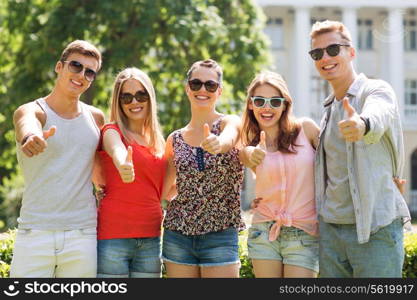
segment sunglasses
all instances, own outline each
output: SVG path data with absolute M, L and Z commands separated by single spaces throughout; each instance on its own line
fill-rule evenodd
M 209 92 L 213 93 L 216 92 L 219 86 L 219 83 L 212 80 L 209 80 L 205 82 L 200 81 L 202 80 L 197 79 L 193 79 L 188 81 L 189 86 L 192 91 L 198 91 L 201 89 L 202 85 L 204 85 L 206 90 Z
M 323 57 L 324 53 L 324 51 L 326 51 L 328 55 L 332 57 L 337 56 L 340 52 L 340 47 L 344 46 L 346 47 L 350 47 L 350 45 L 344 44 L 332 44 L 324 48 L 317 48 L 310 51 L 309 52 L 309 53 L 313 60 L 319 60 Z
M 258 108 L 263 108 L 268 103 L 271 108 L 279 108 L 285 100 L 285 98 L 281 97 L 273 97 L 269 98 L 258 96 L 252 96 L 251 99 L 254 106 Z
M 88 68 L 84 67 L 84 65 L 77 61 L 73 60 L 74 61 L 63 61 L 64 63 L 66 62 L 70 63 L 68 65 L 69 70 L 73 73 L 79 73 L 83 71 L 84 69 L 85 68 L 84 76 L 87 81 L 92 82 L 95 78 L 97 73 L 93 70 Z
M 132 103 L 133 99 L 135 98 L 137 102 L 143 103 L 149 101 L 150 97 L 147 91 L 138 90 L 133 96 L 131 93 L 121 93 L 119 97 L 119 101 L 120 100 L 122 104 L 128 104 Z

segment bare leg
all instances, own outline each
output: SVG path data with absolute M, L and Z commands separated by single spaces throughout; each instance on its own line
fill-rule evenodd
M 312 270 L 305 268 L 293 265 L 284 265 L 284 277 L 287 278 L 315 278 L 317 277 L 317 273 Z
M 221 266 L 205 267 L 201 267 L 201 277 L 204 278 L 239 278 L 239 274 L 240 264 L 236 263 L 237 264 L 233 264 Z
M 200 278 L 200 270 L 199 266 L 194 266 L 178 264 L 170 262 L 164 262 L 167 270 L 167 277 L 170 278 Z
M 283 266 L 281 261 L 277 260 L 268 260 L 252 259 L 252 263 L 254 272 L 256 278 L 282 278 L 283 276 Z

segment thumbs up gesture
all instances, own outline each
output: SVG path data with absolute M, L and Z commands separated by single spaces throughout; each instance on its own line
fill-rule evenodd
M 260 134 L 260 140 L 259 144 L 255 147 L 253 147 L 253 149 L 251 153 L 250 154 L 249 160 L 253 167 L 257 167 L 263 160 L 266 154 L 267 149 L 266 144 L 266 136 L 264 131 L 261 131 Z
M 215 135 L 210 132 L 209 126 L 206 122 L 203 127 L 204 133 L 203 140 L 201 143 L 201 147 L 206 151 L 212 154 L 217 154 L 221 152 L 221 146 L 219 137 Z
M 46 149 L 47 145 L 47 144 L 46 140 L 55 134 L 56 130 L 56 126 L 51 126 L 49 129 L 42 132 L 42 136 L 40 136 L 36 134 L 30 133 L 28 134 L 22 139 L 21 148 L 22 151 L 26 156 L 31 157 L 35 156 L 41 153 Z
M 343 120 L 338 123 L 339 129 L 344 139 L 349 142 L 355 142 L 361 140 L 363 137 L 365 132 L 366 126 L 364 122 L 354 108 L 350 105 L 349 100 L 346 96 L 343 100 L 343 107 L 347 114 L 348 118 Z
M 118 170 L 122 180 L 125 183 L 130 183 L 134 181 L 135 175 L 133 164 L 132 151 L 132 147 L 128 146 L 127 150 L 127 154 L 125 160 L 122 164 L 119 165 Z

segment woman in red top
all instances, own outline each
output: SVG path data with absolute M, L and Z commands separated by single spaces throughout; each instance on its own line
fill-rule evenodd
M 111 107 L 111 123 L 105 125 L 101 131 L 101 139 L 99 150 L 102 171 L 105 178 L 106 194 L 100 202 L 98 213 L 98 277 L 160 277 L 161 272 L 160 249 L 160 234 L 162 218 L 162 211 L 160 203 L 165 167 L 163 156 L 165 142 L 157 118 L 157 108 L 154 88 L 149 77 L 143 72 L 136 68 L 127 68 L 118 74 L 114 84 Z

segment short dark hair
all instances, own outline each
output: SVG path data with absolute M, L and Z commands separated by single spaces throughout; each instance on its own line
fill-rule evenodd
M 93 57 L 98 61 L 98 68 L 96 71 L 100 70 L 102 62 L 102 59 L 100 51 L 93 45 L 90 43 L 84 40 L 75 40 L 67 45 L 65 49 L 63 51 L 61 55 L 60 60 L 62 62 L 66 61 L 69 56 L 73 53 L 78 53 L 82 55 Z
M 215 60 L 211 59 L 207 59 L 205 60 L 201 60 L 194 63 L 193 64 L 190 68 L 187 73 L 187 79 L 188 81 L 191 77 L 194 70 L 199 67 L 204 67 L 215 70 L 218 76 L 219 83 L 221 83 L 222 82 L 223 74 L 222 68 L 220 66 Z

